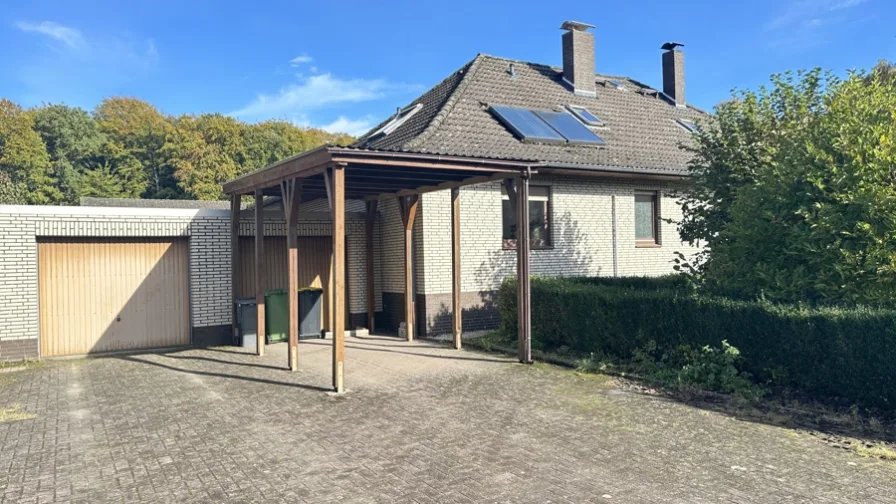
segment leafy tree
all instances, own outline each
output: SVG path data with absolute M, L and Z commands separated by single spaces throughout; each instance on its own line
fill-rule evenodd
M 80 195 L 79 190 L 81 174 L 94 169 L 102 163 L 100 152 L 106 142 L 105 136 L 99 132 L 96 123 L 90 115 L 82 109 L 61 105 L 47 105 L 33 110 L 35 130 L 40 134 L 49 154 L 51 163 L 51 171 L 63 196 L 62 201 L 69 204 L 76 204 Z
M 896 291 L 896 76 L 887 65 L 880 65 L 870 73 L 855 73 L 842 81 L 816 71 L 772 76 L 772 88 L 745 93 L 717 107 L 715 117 L 696 137 L 695 158 L 690 168 L 696 186 L 684 199 L 684 218 L 679 227 L 685 240 L 709 245 L 700 267 L 709 288 L 744 296 L 762 296 L 774 300 L 820 303 L 891 303 Z
M 166 149 L 180 187 L 189 196 L 204 200 L 223 199 L 222 184 L 238 175 L 245 156 L 243 141 L 243 125 L 234 119 L 220 114 L 206 114 L 199 116 L 182 116 L 176 120 L 174 133 Z
M 325 144 L 338 145 L 346 145 L 352 142 L 352 137 L 342 134 L 331 134 L 319 129 L 307 128 L 300 128 L 289 122 L 272 120 L 245 126 L 244 134 L 245 148 L 245 159 L 240 173 L 247 173 L 264 167 L 278 161 Z
M 25 195 L 25 191 L 21 184 L 14 182 L 11 177 L 9 172 L 5 171 L 0 171 L 0 205 L 15 205 L 26 204 L 27 202 Z
M 5 173 L 4 179 L 1 183 L 5 186 L 4 197 L 19 199 L 24 191 L 24 202 L 31 204 L 50 204 L 58 202 L 63 196 L 55 186 L 55 182 L 50 173 L 50 158 L 40 136 L 34 129 L 33 117 L 16 104 L 6 99 L 0 99 L 0 173 Z
M 147 184 L 143 196 L 151 198 L 164 191 L 176 189 L 177 185 L 173 175 L 173 169 L 166 156 L 166 144 L 168 137 L 175 131 L 169 119 L 164 116 L 153 106 L 143 101 L 133 98 L 114 97 L 105 99 L 96 109 L 94 113 L 100 131 L 105 134 L 113 145 L 110 150 L 114 151 L 117 159 L 132 158 L 142 167 L 146 175 Z M 128 160 L 127 165 L 133 164 Z

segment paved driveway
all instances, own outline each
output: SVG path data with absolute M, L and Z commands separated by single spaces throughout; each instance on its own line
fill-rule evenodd
M 828 447 L 806 435 L 731 418 L 662 399 L 620 391 L 602 377 L 588 378 L 545 366 L 523 366 L 491 355 L 373 337 L 347 339 L 347 393 L 337 397 L 328 394 L 330 347 L 319 341 L 300 344 L 300 373 L 285 372 L 285 345 L 274 345 L 263 359 L 229 348 L 50 362 L 44 367 L 0 375 L 0 409 L 16 404 L 34 419 L 0 423 L 0 501 L 5 502 L 466 502 L 684 502 L 896 502 L 896 467 Z

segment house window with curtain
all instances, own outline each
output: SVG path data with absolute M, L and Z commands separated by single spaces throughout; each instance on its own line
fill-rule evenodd
M 659 246 L 658 225 L 659 216 L 658 213 L 658 196 L 657 192 L 639 192 L 635 194 L 635 232 L 636 246 L 643 247 L 654 247 Z
M 547 248 L 551 247 L 550 209 L 551 201 L 550 188 L 545 186 L 530 186 L 529 191 L 530 246 L 532 249 Z M 502 187 L 502 231 L 503 245 L 505 249 L 516 249 L 516 235 L 517 227 L 516 216 L 506 191 Z

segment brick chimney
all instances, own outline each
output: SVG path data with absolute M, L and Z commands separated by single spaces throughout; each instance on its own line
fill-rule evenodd
M 674 42 L 669 42 L 664 44 L 661 48 L 665 51 L 662 55 L 663 87 L 663 91 L 668 97 L 672 99 L 677 106 L 682 107 L 686 106 L 685 91 L 684 53 L 676 48 L 684 45 Z
M 573 89 L 576 95 L 596 97 L 595 74 L 595 48 L 594 35 L 587 31 L 595 26 L 573 21 L 565 21 L 560 28 L 565 31 L 562 36 L 563 64 L 563 78 Z

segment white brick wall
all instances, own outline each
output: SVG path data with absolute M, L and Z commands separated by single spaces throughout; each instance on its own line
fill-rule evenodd
M 0 206 L 0 336 L 0 340 L 38 338 L 38 310 L 37 240 L 41 237 L 190 237 L 190 255 L 191 323 L 194 328 L 229 324 L 231 315 L 231 252 L 229 211 L 119 208 Z M 367 312 L 365 224 L 363 220 L 348 220 L 346 245 L 348 252 L 347 276 L 350 290 L 351 312 L 356 313 Z M 331 224 L 325 220 L 300 222 L 299 233 L 305 236 L 330 236 Z M 281 219 L 265 223 L 265 234 L 270 235 L 286 235 L 286 223 Z M 244 219 L 241 223 L 241 234 L 254 235 L 254 223 Z M 380 291 L 381 277 L 376 276 L 377 309 L 382 310 Z M 382 256 L 375 249 L 375 261 Z M 374 241 L 380 241 L 378 232 Z
M 677 185 L 669 182 L 637 182 L 625 180 L 558 177 L 534 177 L 530 185 L 546 185 L 551 187 L 551 206 L 552 248 L 545 250 L 533 250 L 531 254 L 532 274 L 548 276 L 610 276 L 614 275 L 612 202 L 615 197 L 617 226 L 617 270 L 619 276 L 642 275 L 659 275 L 673 272 L 672 267 L 676 250 L 689 255 L 698 250 L 680 242 L 675 224 L 662 222 L 659 230 L 660 248 L 636 248 L 634 234 L 634 194 L 636 190 L 658 191 L 660 219 L 681 219 L 681 209 L 674 195 Z M 462 292 L 476 292 L 496 289 L 504 278 L 515 274 L 516 251 L 502 248 L 501 183 L 491 183 L 461 188 L 461 248 Z M 420 291 L 426 294 L 442 294 L 451 292 L 450 192 L 446 190 L 423 195 L 422 208 L 423 255 L 426 259 Z

